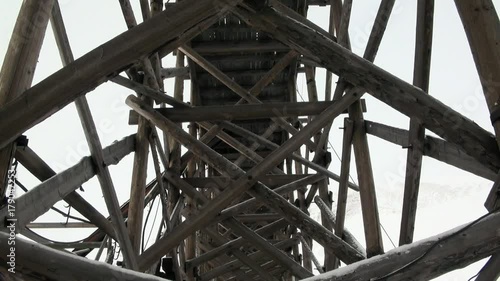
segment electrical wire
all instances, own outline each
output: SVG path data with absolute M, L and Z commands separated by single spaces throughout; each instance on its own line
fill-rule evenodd
M 143 228 L 142 232 L 142 236 L 141 243 L 142 253 L 145 249 L 145 235 L 146 229 L 150 214 L 151 214 L 152 208 L 153 205 L 156 199 L 156 197 L 155 196 L 152 200 L 152 201 L 150 204 L 150 208 L 149 208 L 145 219 Z

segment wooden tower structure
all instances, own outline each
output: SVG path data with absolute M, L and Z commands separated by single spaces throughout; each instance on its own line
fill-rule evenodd
M 3 223 L 0 235 L 1 280 L 380 280 L 428 280 L 486 257 L 490 258 L 475 280 L 496 280 L 500 273 L 500 177 L 500 106 L 500 22 L 492 0 L 455 0 L 481 81 L 495 135 L 428 94 L 433 28 L 434 0 L 418 0 L 413 85 L 373 64 L 396 0 L 382 0 L 362 58 L 351 51 L 348 30 L 353 0 L 140 0 L 143 22 L 139 25 L 129 0 L 118 0 L 129 30 L 74 60 L 58 0 L 24 0 L 0 75 L 0 191 L 4 197 L 0 211 Z M 424 155 L 493 181 L 485 206 L 489 213 L 464 226 L 421 241 L 413 240 L 421 168 Z M 384 251 L 367 133 L 408 148 L 399 248 Z M 58 174 L 29 145 L 24 133 L 73 101 L 76 106 L 91 154 Z M 105 82 L 118 84 L 135 92 L 124 101 L 130 108 L 129 124 L 137 126 L 137 132 L 103 148 L 85 95 Z M 68 222 L 64 227 L 94 226 L 96 231 L 79 243 L 52 243 L 32 231 L 33 222 L 62 199 L 84 218 L 84 222 Z M 35 85 L 31 86 L 44 35 L 50 21 L 64 67 Z M 370 95 L 411 118 L 408 130 L 364 120 L 365 104 L 362 95 Z M 134 154 L 130 200 L 120 205 L 108 166 L 116 164 L 128 154 Z M 365 237 L 356 237 L 344 227 L 348 192 L 359 193 Z M 327 143 L 334 118 L 344 118 L 340 173 L 328 169 L 332 158 Z M 146 217 L 145 208 L 154 199 L 162 203 L 156 240 L 145 248 L 141 243 Z M 107 217 L 90 204 L 78 187 L 96 175 L 110 217 Z M 17 196 L 12 196 L 17 162 L 42 182 Z M 306 18 L 311 5 L 330 7 L 330 29 L 325 31 Z M 325 100 L 319 100 L 315 77 L 316 68 L 327 69 Z M 299 74 L 307 78 L 308 102 L 297 101 L 296 81 Z M 313 203 L 321 210 L 321 221 L 313 220 L 308 211 Z M 349 181 L 352 152 L 359 184 Z M 168 78 L 176 79 L 174 92 L 164 92 L 164 82 Z M 325 254 L 323 260 L 318 260 L 311 248 L 314 240 Z M 176 65 L 163 65 L 162 58 L 174 52 Z M 119 262 L 113 262 L 113 253 L 120 248 Z M 331 198 L 330 189 L 338 189 L 338 198 Z M 10 273 L 13 251 L 16 274 Z M 148 172 L 154 171 L 154 181 L 147 182 Z M 190 91 L 184 90 L 184 81 L 190 83 Z M 438 136 L 425 135 L 425 128 Z

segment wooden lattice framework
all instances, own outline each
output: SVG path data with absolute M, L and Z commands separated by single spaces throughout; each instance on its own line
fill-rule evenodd
M 352 0 L 186 0 L 165 4 L 163 0 L 140 1 L 144 23 L 138 25 L 128 0 L 119 1 L 129 30 L 74 61 L 57 0 L 25 0 L 22 5 L 0 76 L 0 191 L 6 195 L 9 169 L 15 159 L 43 183 L 15 199 L 16 231 L 33 240 L 17 239 L 17 274 L 3 276 L 18 280 L 199 280 L 427 280 L 486 257 L 492 256 L 475 280 L 495 280 L 500 274 L 500 180 L 497 175 L 500 165 L 500 90 L 497 83 L 500 71 L 500 21 L 491 0 L 454 0 L 464 26 L 483 88 L 496 137 L 467 118 L 428 94 L 433 28 L 434 0 L 418 0 L 414 77 L 412 86 L 373 64 L 395 1 L 382 0 L 363 58 L 351 53 L 348 31 Z M 431 157 L 495 182 L 485 204 L 490 213 L 464 227 L 415 243 L 413 237 L 422 159 L 424 155 Z M 408 148 L 399 248 L 384 253 L 367 133 Z M 75 103 L 92 154 L 58 175 L 27 145 L 21 134 L 71 102 Z M 108 80 L 135 91 L 125 102 L 132 108 L 129 123 L 137 125 L 137 132 L 105 148 L 101 145 L 85 94 Z M 98 229 L 80 244 L 53 245 L 73 252 L 56 251 L 44 245 L 42 239 L 29 230 L 29 224 L 63 199 Z M 34 72 L 49 19 L 54 32 L 64 68 L 31 87 Z M 365 92 L 411 118 L 409 131 L 363 120 Z M 108 168 L 134 151 L 130 200 L 120 207 Z M 157 196 L 162 204 L 162 228 L 155 243 L 143 252 L 140 245 L 145 205 Z M 360 193 L 366 250 L 344 226 L 348 188 Z M 341 171 L 339 176 L 328 170 L 330 155 L 326 146 L 333 119 L 347 113 L 344 125 Z M 98 178 L 110 217 L 103 216 L 77 192 L 79 186 L 94 176 Z M 119 243 L 123 259 L 122 267 L 84 258 L 96 247 L 99 256 L 112 239 Z M 327 32 L 306 19 L 309 5 L 330 5 L 330 28 Z M 5 201 L 0 213 L 5 222 L 0 238 L 0 267 L 7 267 L 5 259 L 9 252 L 9 202 Z M 315 76 L 317 66 L 328 69 L 325 101 L 318 101 Z M 295 85 L 298 72 L 304 72 L 307 79 L 309 102 L 297 102 Z M 328 180 L 338 181 L 339 190 L 335 215 L 328 191 Z M 325 261 L 318 261 L 309 247 L 314 239 L 325 249 Z M 348 180 L 352 149 L 357 168 L 359 187 Z M 313 200 L 321 210 L 321 222 L 313 221 L 307 211 Z M 148 158 L 153 158 L 156 180 L 146 183 Z M 162 66 L 161 58 L 174 51 L 176 55 L 176 66 Z M 166 78 L 175 78 L 175 89 L 172 95 L 165 94 L 163 82 Z M 185 79 L 191 82 L 190 103 L 183 103 Z M 332 72 L 340 78 L 332 92 Z M 425 128 L 442 137 L 425 136 Z M 323 274 L 313 277 L 313 267 Z M 182 129 L 181 123 L 189 123 L 189 130 Z M 31 36 L 21 36 L 28 29 Z M 79 227 L 79 222 L 65 225 Z M 165 270 L 159 271 L 160 261 Z

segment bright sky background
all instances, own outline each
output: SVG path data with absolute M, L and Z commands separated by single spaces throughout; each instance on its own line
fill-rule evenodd
M 438 0 L 436 3 L 431 75 L 430 94 L 471 119 L 487 130 L 492 130 L 480 84 L 463 28 L 452 0 Z M 483 205 L 492 183 L 486 180 L 429 158 L 424 158 L 421 183 L 421 189 L 415 236 L 416 240 L 431 236 L 472 220 L 485 213 Z M 60 0 L 60 4 L 74 55 L 77 58 L 126 30 L 118 1 L 90 1 Z M 30 147 L 58 172 L 74 164 L 89 152 L 74 105 L 71 104 L 42 123 L 27 132 Z M 369 141 L 381 218 L 381 222 L 394 242 L 398 241 L 407 150 L 370 136 Z M 401 0 L 397 1 L 375 63 L 386 70 L 410 83 L 412 82 L 415 38 L 416 1 Z M 87 95 L 103 146 L 135 132 L 137 127 L 127 125 L 128 109 L 123 100 L 132 92 L 111 83 L 105 83 Z M 349 32 L 353 51 L 359 55 L 363 53 L 380 1 L 356 0 L 353 7 Z M 62 67 L 52 31 L 49 25 L 36 71 L 35 84 Z M 368 111 L 365 115 L 365 119 L 407 129 L 409 118 L 365 94 Z M 0 12 L 0 63 L 2 63 L 13 27 L 22 1 L 5 1 Z M 133 156 L 129 155 L 117 166 L 112 166 L 111 171 L 120 202 L 128 199 L 129 195 Z M 350 193 L 346 226 L 363 242 L 363 231 L 358 195 Z M 94 178 L 84 185 L 86 191 L 81 194 L 103 213 L 107 213 L 97 180 Z M 435 280 L 467 280 L 481 268 L 481 262 L 460 271 L 456 271 Z M 68 241 L 84 238 L 91 230 L 79 230 L 75 232 L 40 232 L 56 239 Z M 329 7 L 314 7 L 309 10 L 309 17 L 322 27 L 327 28 Z M 342 126 L 344 115 L 334 123 L 330 137 L 331 144 L 337 153 L 341 154 L 342 131 L 337 128 Z M 30 188 L 39 183 L 32 175 L 20 167 L 18 180 Z M 324 71 L 318 70 L 317 83 L 320 99 L 324 98 Z M 307 88 L 301 73 L 298 82 L 298 91 L 307 99 Z M 340 174 L 340 162 L 334 155 L 330 170 Z M 45 214 L 39 221 L 61 221 L 60 217 Z M 133 1 L 137 20 L 141 19 L 138 1 Z M 171 56 L 163 61 L 164 66 L 174 66 Z M 384 244 L 386 251 L 393 247 L 385 235 Z M 167 80 L 167 93 L 172 94 L 172 80 Z M 355 165 L 351 165 L 352 176 L 357 183 Z M 337 184 L 332 182 L 330 188 L 336 196 Z M 500 0 L 494 0 L 496 7 L 500 7 Z M 149 179 L 153 178 L 154 172 L 150 170 Z M 318 217 L 319 213 L 313 212 L 313 216 Z M 186 94 L 189 85 L 186 81 Z

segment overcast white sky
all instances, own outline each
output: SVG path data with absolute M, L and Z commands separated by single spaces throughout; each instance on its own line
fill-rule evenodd
M 464 31 L 452 0 L 438 0 L 436 4 L 430 94 L 473 120 L 485 129 L 492 131 L 482 91 Z M 476 218 L 485 212 L 483 204 L 492 182 L 428 158 L 424 158 L 420 200 L 415 236 L 417 240 L 439 233 Z M 77 0 L 60 0 L 61 7 L 75 59 L 126 30 L 118 1 Z M 89 154 L 84 135 L 74 106 L 70 105 L 27 132 L 31 147 L 58 172 L 74 164 L 82 157 Z M 398 240 L 406 157 L 406 150 L 373 137 L 369 137 L 370 148 L 382 223 L 395 244 Z M 411 83 L 413 70 L 413 56 L 415 41 L 416 1 L 401 0 L 397 1 L 375 63 L 390 72 Z M 107 146 L 114 141 L 135 132 L 136 127 L 127 125 L 128 109 L 123 100 L 132 92 L 110 83 L 106 83 L 87 95 L 103 146 Z M 363 53 L 380 1 L 366 0 L 356 0 L 354 4 L 349 32 L 353 51 L 358 54 Z M 34 84 L 62 67 L 53 35 L 49 26 L 36 71 Z M 366 95 L 367 107 L 366 119 L 402 128 L 407 128 L 409 119 L 386 105 Z M 0 12 L 0 63 L 2 63 L 13 27 L 22 1 L 5 1 Z M 132 156 L 128 156 L 117 166 L 111 168 L 116 190 L 121 202 L 129 198 Z M 363 234 L 358 195 L 354 194 L 350 197 L 347 226 L 363 241 Z M 84 185 L 86 192 L 82 195 L 102 212 L 107 214 L 97 181 L 93 179 Z M 476 264 L 464 270 L 445 275 L 437 280 L 466 280 L 478 271 L 482 265 Z M 309 10 L 310 18 L 325 29 L 328 22 L 328 7 L 316 7 Z M 334 124 L 330 138 L 333 147 L 340 155 L 342 136 L 342 116 Z M 30 188 L 39 183 L 33 176 L 21 169 L 19 173 L 19 180 Z M 51 232 L 56 238 L 75 240 L 85 237 L 88 231 L 79 231 L 70 235 Z M 321 100 L 324 94 L 324 71 L 318 70 L 318 88 Z M 307 97 L 306 87 L 303 79 L 299 79 L 298 88 L 303 97 Z M 340 172 L 340 161 L 334 157 L 330 169 L 336 173 Z M 130 1 L 134 3 L 137 20 L 141 19 L 137 1 Z M 385 236 L 384 243 L 386 250 L 393 248 Z M 172 58 L 164 60 L 164 66 L 173 66 Z M 41 221 L 54 220 L 54 216 L 44 216 Z M 172 84 L 169 80 L 166 91 L 171 94 Z M 331 183 L 330 189 L 336 194 L 336 183 Z M 352 177 L 357 181 L 354 164 L 352 166 Z M 496 7 L 500 7 L 500 0 L 494 0 Z M 154 177 L 151 171 L 149 178 Z

